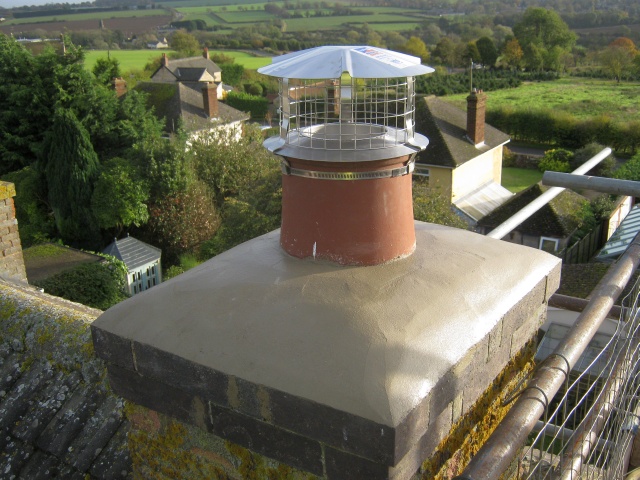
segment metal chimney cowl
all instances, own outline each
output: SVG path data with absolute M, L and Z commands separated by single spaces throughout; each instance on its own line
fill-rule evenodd
M 370 46 L 323 46 L 274 58 L 273 63 L 258 70 L 262 74 L 279 77 L 279 94 L 280 134 L 265 141 L 266 148 L 282 157 L 283 195 L 281 245 L 286 252 L 298 258 L 324 259 L 342 265 L 375 265 L 407 256 L 415 250 L 411 185 L 415 154 L 428 146 L 427 138 L 415 132 L 415 76 L 432 72 L 432 68 L 421 65 L 419 58 Z

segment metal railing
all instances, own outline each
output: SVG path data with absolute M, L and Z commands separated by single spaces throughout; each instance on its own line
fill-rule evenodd
M 595 348 L 591 342 L 640 263 L 640 233 L 616 264 L 612 266 L 596 288 L 573 326 L 551 355 L 538 366 L 528 384 L 517 395 L 513 406 L 485 444 L 473 458 L 457 480 L 489 480 L 503 478 L 532 479 L 622 479 L 627 465 L 632 443 L 640 423 L 640 369 L 639 365 L 640 313 L 638 301 L 640 287 L 637 283 L 624 300 L 614 333 L 602 348 Z M 506 227 L 515 228 L 517 220 L 510 219 L 492 233 L 495 239 L 507 233 Z M 570 176 L 565 186 L 583 179 Z M 585 366 L 584 357 L 590 358 Z

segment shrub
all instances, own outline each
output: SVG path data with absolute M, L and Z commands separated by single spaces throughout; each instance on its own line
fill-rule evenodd
M 564 149 L 551 149 L 553 150 L 548 150 L 540 161 L 538 167 L 541 172 L 550 171 L 562 172 L 567 173 L 571 171 L 570 161 L 573 157 L 573 153 L 571 151 Z
M 234 108 L 235 108 L 244 112 L 249 112 L 252 118 L 257 119 L 263 119 L 268 111 L 268 100 L 264 97 L 249 94 L 240 92 L 229 92 L 226 99 L 226 103 Z
M 82 264 L 70 270 L 60 273 L 40 282 L 36 282 L 36 285 L 44 289 L 47 293 L 92 307 L 105 310 L 128 297 L 124 290 L 125 282 L 122 272 L 109 262 L 89 263 Z

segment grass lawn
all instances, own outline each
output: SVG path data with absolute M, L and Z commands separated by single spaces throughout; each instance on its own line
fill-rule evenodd
M 143 69 L 146 64 L 154 58 L 161 56 L 164 53 L 170 53 L 173 51 L 167 50 L 111 50 L 109 53 L 112 58 L 116 58 L 119 62 L 122 73 L 135 69 Z M 88 70 L 92 70 L 98 58 L 107 57 L 107 50 L 87 50 L 85 58 L 85 66 Z
M 488 110 L 500 107 L 512 107 L 520 109 L 550 109 L 564 111 L 582 119 L 603 115 L 608 116 L 619 122 L 626 122 L 638 120 L 640 113 L 640 82 L 625 82 L 618 84 L 614 81 L 573 77 L 565 77 L 551 82 L 528 82 L 517 88 L 493 91 L 487 93 L 488 97 L 487 106 Z M 447 96 L 446 100 L 451 102 L 462 108 L 466 108 L 466 94 Z M 482 89 L 482 84 L 477 86 Z
M 508 167 L 502 168 L 502 186 L 514 193 L 519 192 L 538 182 L 542 179 L 542 172 L 537 170 Z
M 151 60 L 162 55 L 162 53 L 174 53 L 170 50 L 111 50 L 110 54 L 112 58 L 116 58 L 120 63 L 120 68 L 123 73 L 133 69 L 141 69 Z M 229 51 L 218 51 L 210 50 L 210 54 L 222 53 L 227 56 L 234 58 L 236 63 L 243 65 L 247 70 L 255 70 L 260 67 L 271 63 L 271 57 L 255 57 L 245 52 Z M 98 58 L 107 56 L 107 50 L 91 50 L 86 52 L 85 62 L 85 66 L 88 70 L 92 70 L 95 63 Z

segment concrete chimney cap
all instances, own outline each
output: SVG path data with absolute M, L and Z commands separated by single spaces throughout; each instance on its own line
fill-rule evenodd
M 390 78 L 416 76 L 433 72 L 433 68 L 421 64 L 421 58 L 376 47 L 366 46 L 322 46 L 314 48 L 291 53 L 272 58 L 272 64 L 259 68 L 258 72 L 266 75 L 283 78 L 306 79 L 329 79 L 340 78 L 344 72 L 348 72 L 352 78 Z

